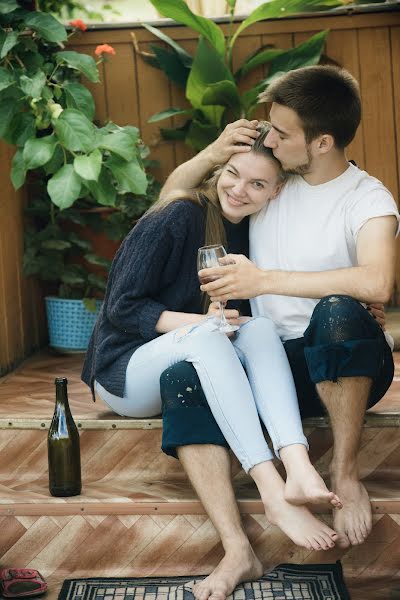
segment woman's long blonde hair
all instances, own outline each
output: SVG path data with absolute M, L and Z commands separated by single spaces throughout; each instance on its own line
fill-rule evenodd
M 209 172 L 197 188 L 174 190 L 157 200 L 155 204 L 145 213 L 145 216 L 162 210 L 174 201 L 181 200 L 191 201 L 207 208 L 206 219 L 205 245 L 221 244 L 226 245 L 226 236 L 222 218 L 222 213 L 217 191 L 217 184 L 224 165 L 219 165 Z M 263 145 L 264 141 L 271 128 L 271 124 L 266 121 L 259 121 L 257 128 L 260 134 L 251 147 L 251 152 L 263 155 L 267 158 L 273 160 L 279 168 L 279 173 L 282 183 L 285 179 L 285 175 L 281 169 L 280 163 L 274 156 L 271 149 Z

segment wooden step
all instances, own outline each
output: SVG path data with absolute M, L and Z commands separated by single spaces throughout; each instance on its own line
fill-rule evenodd
M 55 356 L 41 352 L 0 381 L 0 565 L 39 568 L 50 583 L 49 600 L 55 599 L 64 578 L 94 576 L 194 575 L 210 572 L 222 558 L 223 551 L 214 527 L 205 514 L 178 462 L 160 452 L 161 419 L 139 420 L 116 417 L 101 401 L 93 404 L 88 389 L 79 380 L 82 356 Z M 341 559 L 353 600 L 389 600 L 398 586 L 398 558 L 400 550 L 400 442 L 398 431 L 400 412 L 399 374 L 384 400 L 368 414 L 363 432 L 360 466 L 372 498 L 374 525 L 369 538 L 362 546 L 344 550 L 336 548 L 328 552 L 312 552 L 294 545 L 280 529 L 268 522 L 254 485 L 237 464 L 233 471 L 244 527 L 266 571 L 280 562 L 331 562 Z M 50 497 L 47 487 L 46 433 L 54 407 L 54 380 L 55 376 L 68 376 L 71 407 L 76 421 L 80 425 L 83 473 L 83 495 L 68 499 Z M 312 461 L 325 477 L 331 454 L 332 434 L 325 419 L 305 421 L 305 430 L 310 443 Z M 330 524 L 331 516 L 322 511 L 321 518 Z

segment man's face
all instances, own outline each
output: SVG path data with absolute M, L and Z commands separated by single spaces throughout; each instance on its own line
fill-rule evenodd
M 288 173 L 303 174 L 310 173 L 313 159 L 312 152 L 312 145 L 306 143 L 304 132 L 297 115 L 292 109 L 273 102 L 270 112 L 270 121 L 272 125 L 272 129 L 265 138 L 264 145 L 271 148 L 275 157 L 279 160 L 284 171 Z

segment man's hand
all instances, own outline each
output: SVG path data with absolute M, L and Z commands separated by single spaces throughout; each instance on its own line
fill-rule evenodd
M 229 254 L 219 261 L 223 266 L 215 267 L 204 269 L 199 272 L 199 277 L 204 278 L 212 277 L 217 279 L 207 284 L 201 286 L 201 290 L 207 293 L 211 298 L 212 302 L 219 301 L 225 302 L 231 299 L 245 299 L 252 298 L 263 293 L 263 282 L 266 276 L 266 272 L 261 270 L 252 262 L 243 255 Z
M 224 130 L 220 135 L 207 149 L 211 157 L 214 164 L 225 164 L 234 153 L 248 152 L 260 133 L 256 129 L 258 122 L 257 120 L 248 121 L 247 119 L 241 119 L 227 125 Z M 244 145 L 237 145 L 239 144 L 246 144 Z
M 375 303 L 367 305 L 367 309 L 370 313 L 376 320 L 383 330 L 385 330 L 386 317 L 385 316 L 385 309 L 383 304 L 381 303 Z

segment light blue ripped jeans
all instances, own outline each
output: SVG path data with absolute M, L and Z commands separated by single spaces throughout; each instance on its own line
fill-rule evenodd
M 141 418 L 153 416 L 161 412 L 161 402 L 159 382 L 161 373 L 167 368 L 181 361 L 191 362 L 196 370 L 212 413 L 229 445 L 247 472 L 255 465 L 274 457 L 265 440 L 260 421 L 264 423 L 272 441 L 275 453 L 279 458 L 279 450 L 287 445 L 300 444 L 308 446 L 302 427 L 293 377 L 283 346 L 272 321 L 265 317 L 256 317 L 243 324 L 232 339 L 217 331 L 212 319 L 207 320 L 199 325 L 183 327 L 165 334 L 143 345 L 134 352 L 128 364 L 123 398 L 111 395 L 96 381 L 96 390 L 101 398 L 116 412 L 121 415 Z

